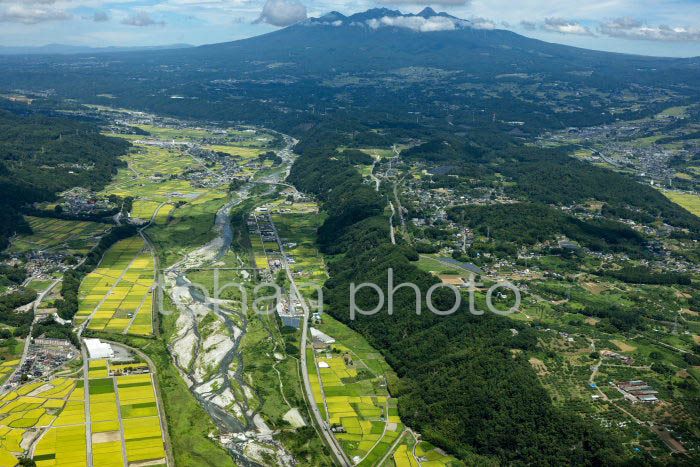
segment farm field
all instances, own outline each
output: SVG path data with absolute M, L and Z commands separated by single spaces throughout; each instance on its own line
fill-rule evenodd
M 391 370 L 381 356 L 360 336 L 341 323 L 324 314 L 324 323 L 316 327 L 337 341 L 325 349 L 316 349 L 316 357 L 310 348 L 307 352 L 313 393 L 319 407 L 331 426 L 343 427 L 344 432 L 335 434 L 346 453 L 353 461 L 362 466 L 373 466 L 386 455 L 405 428 L 398 414 L 397 401 L 389 396 L 385 383 L 385 373 Z
M 700 217 L 700 196 L 695 195 L 686 193 L 672 192 L 668 191 L 664 191 L 663 194 L 671 200 L 690 212 Z
M 140 199 L 133 202 L 133 207 L 131 213 L 131 217 L 147 220 L 151 219 L 161 203 L 159 202 Z
M 111 227 L 106 224 L 84 221 L 69 221 L 57 219 L 26 216 L 25 218 L 33 230 L 32 235 L 20 235 L 13 239 L 9 252 L 23 252 L 33 250 L 46 250 L 54 252 L 61 252 L 83 254 L 96 244 L 100 237 Z
M 0 363 L 0 383 L 4 382 L 4 380 L 10 376 L 14 370 L 16 366 L 21 362 L 17 359 L 15 360 L 8 360 Z M 20 349 L 16 348 L 12 349 L 13 357 L 21 356 L 21 352 L 23 348 L 23 345 L 18 345 L 14 346 Z
M 419 442 L 416 444 L 415 439 L 411 436 L 411 442 L 404 441 L 398 445 L 389 461 L 385 462 L 383 466 L 391 466 L 393 461 L 394 467 L 417 467 L 421 466 L 432 467 L 443 467 L 462 466 L 464 464 L 453 457 L 447 455 L 427 442 Z
M 92 462 L 93 466 L 125 466 L 123 452 L 126 452 L 126 464 L 167 465 L 163 432 L 151 373 L 119 376 L 123 370 L 148 367 L 139 363 L 110 365 L 107 360 L 89 361 L 89 391 L 86 395 L 83 379 L 59 378 L 48 381 L 37 381 L 26 384 L 0 398 L 0 465 L 14 465 L 15 460 L 30 453 L 38 467 L 59 466 L 79 467 L 88 465 L 88 442 L 93 454 Z M 86 396 L 90 406 L 90 417 L 86 417 Z M 86 430 L 89 424 L 92 437 L 86 440 Z
M 154 259 L 141 238 L 137 236 L 118 242 L 107 251 L 98 267 L 85 278 L 81 284 L 79 296 L 79 308 L 75 322 L 83 322 L 89 319 L 88 328 L 94 330 L 104 330 L 108 332 L 119 333 L 131 332 L 136 334 L 147 335 L 152 333 L 152 288 L 154 281 Z
M 1 437 L 0 458 L 10 459 L 8 455 L 19 457 L 26 451 L 29 445 L 39 440 L 38 446 L 47 447 L 58 432 L 62 433 L 61 440 L 70 445 L 68 433 L 80 428 L 84 430 L 85 416 L 83 400 L 71 400 L 73 395 L 82 398 L 82 380 L 59 378 L 47 382 L 41 381 L 29 383 L 4 395 L 0 400 L 0 439 Z M 85 448 L 77 452 L 74 445 L 71 449 L 53 448 L 52 452 L 43 452 L 38 447 L 40 465 L 86 465 L 86 453 Z M 83 431 L 82 443 L 86 442 Z
M 296 203 L 290 206 L 280 205 L 272 215 L 272 219 L 276 227 L 282 242 L 289 245 L 285 248 L 285 254 L 291 258 L 290 267 L 300 282 L 313 282 L 321 285 L 327 277 L 324 261 L 314 242 L 316 229 L 320 226 L 323 221 L 322 217 L 317 215 L 309 215 L 309 212 L 315 211 L 315 203 Z M 280 212 L 284 209 L 292 212 Z

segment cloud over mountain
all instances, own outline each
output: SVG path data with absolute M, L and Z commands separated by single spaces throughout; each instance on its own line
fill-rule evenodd
M 395 17 L 385 16 L 379 19 L 371 19 L 367 21 L 367 25 L 372 29 L 376 29 L 383 26 L 389 26 L 405 28 L 420 32 L 427 32 L 453 30 L 467 23 L 460 19 L 437 16 L 433 16 L 426 18 L 419 16 L 397 16 Z
M 307 19 L 307 10 L 305 6 L 297 0 L 267 0 L 260 16 L 255 22 L 258 23 L 266 23 L 276 26 L 283 27 L 291 25 Z
M 375 3 L 386 5 L 424 5 L 428 3 L 432 5 L 451 6 L 467 6 L 471 4 L 473 0 L 433 0 L 429 2 L 418 0 L 380 0 Z

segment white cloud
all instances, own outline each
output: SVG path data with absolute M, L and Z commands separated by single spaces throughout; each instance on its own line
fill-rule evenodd
M 45 5 L 52 4 L 57 2 L 57 0 L 0 0 L 0 3 L 10 3 L 22 5 L 36 5 L 40 4 Z
M 383 26 L 405 28 L 420 32 L 428 32 L 454 30 L 469 23 L 462 20 L 438 16 L 433 16 L 428 18 L 424 18 L 419 16 L 408 16 L 391 17 L 385 16 L 379 19 L 372 19 L 367 21 L 367 25 L 373 29 L 377 29 Z
M 25 7 L 21 5 L 13 5 L 0 13 L 0 22 L 16 23 L 20 23 L 28 25 L 49 21 L 64 21 L 72 18 L 72 14 L 65 11 L 47 8 L 37 7 Z
M 478 17 L 472 17 L 468 20 L 471 22 L 471 26 L 476 29 L 484 29 L 491 30 L 497 28 L 497 24 L 493 21 L 489 19 Z
M 562 18 L 545 18 L 544 22 L 541 26 L 542 29 L 549 32 L 555 32 L 565 34 L 583 35 L 592 36 L 594 35 L 589 28 L 580 24 L 579 22 Z
M 152 18 L 148 14 L 144 12 L 139 12 L 141 13 L 134 14 L 125 18 L 121 21 L 122 24 L 127 25 L 141 27 L 153 26 L 155 25 L 164 26 L 166 22 L 162 21 L 156 21 Z
M 305 6 L 297 0 L 267 0 L 260 16 L 255 22 L 258 23 L 265 23 L 282 27 L 291 25 L 304 20 L 307 18 L 307 10 Z
M 471 4 L 473 0 L 432 0 L 428 1 L 414 0 L 379 0 L 375 3 L 387 5 L 424 5 L 428 4 L 432 5 L 453 6 L 467 6 Z
M 652 26 L 632 18 L 619 18 L 612 21 L 601 23 L 598 27 L 598 31 L 602 34 L 612 37 L 632 39 L 664 41 L 700 41 L 700 29 L 696 28 L 679 26 L 671 27 L 666 25 Z

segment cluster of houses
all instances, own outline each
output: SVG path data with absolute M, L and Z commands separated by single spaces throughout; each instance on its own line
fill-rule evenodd
M 655 403 L 660 400 L 655 396 L 659 393 L 654 390 L 652 386 L 648 385 L 645 381 L 639 380 L 629 381 L 617 382 L 615 385 L 617 389 L 621 392 L 626 399 L 634 403 L 639 402 Z
M 47 338 L 42 336 L 33 339 L 28 348 L 26 357 L 20 369 L 16 373 L 12 380 L 8 382 L 11 385 L 20 384 L 22 380 L 23 375 L 30 379 L 35 379 L 40 378 L 52 372 L 74 358 L 79 354 L 78 350 L 66 339 L 61 339 Z
M 35 280 L 47 280 L 52 278 L 52 272 L 63 272 L 72 267 L 65 263 L 67 259 L 73 256 L 63 253 L 53 253 L 35 250 L 23 254 L 25 262 L 23 266 L 27 271 L 28 275 L 34 277 Z
M 634 359 L 628 356 L 622 355 L 616 352 L 615 352 L 608 350 L 601 350 L 600 354 L 604 357 L 617 359 L 628 365 L 632 365 L 634 363 Z
M 76 215 L 94 214 L 106 211 L 115 207 L 109 201 L 106 197 L 100 196 L 93 192 L 84 188 L 76 187 L 61 194 L 61 205 L 65 213 Z

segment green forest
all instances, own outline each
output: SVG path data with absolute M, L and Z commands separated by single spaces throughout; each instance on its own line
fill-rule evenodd
M 98 190 L 107 184 L 124 163 L 118 157 L 125 154 L 130 145 L 126 140 L 101 135 L 97 126 L 64 118 L 51 118 L 38 115 L 24 117 L 0 110 L 0 248 L 6 248 L 8 237 L 16 233 L 29 233 L 29 227 L 19 213 L 25 205 L 40 201 L 52 200 L 56 193 L 76 186 Z

